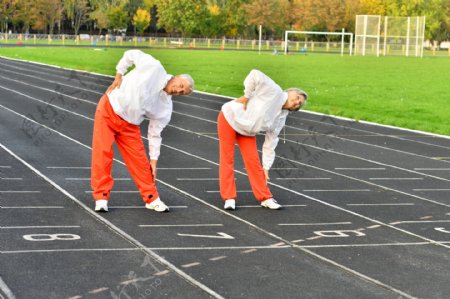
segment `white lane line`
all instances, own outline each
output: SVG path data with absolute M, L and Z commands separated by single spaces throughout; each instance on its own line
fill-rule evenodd
M 294 167 L 284 167 L 286 168 L 281 167 L 281 168 L 274 167 L 270 169 L 273 170 L 298 170 L 298 168 Z
M 10 166 L 0 165 L 0 168 L 6 168 L 10 169 L 12 167 Z
M 408 298 L 412 298 L 411 296 L 389 285 L 387 285 L 377 280 L 351 269 L 306 249 L 300 247 L 299 249 L 321 260 L 352 273 L 361 278 L 386 288 Z M 388 225 L 378 221 L 364 216 L 328 203 L 284 187 L 270 183 L 284 190 L 288 190 L 293 193 L 301 195 L 328 206 L 333 207 L 336 209 L 344 211 L 372 221 L 379 224 Z M 162 184 L 166 185 L 190 197 L 219 211 L 223 212 L 218 208 L 193 195 L 188 193 L 162 181 L 158 180 Z M 228 213 L 224 213 L 229 216 L 237 219 L 271 236 L 280 240 L 285 241 L 284 239 L 249 222 Z M 44 125 L 38 123 L 39 125 L 47 128 L 66 138 L 71 140 L 89 149 L 91 148 L 63 134 Z M 186 274 L 172 265 L 176 269 L 177 273 L 182 273 L 185 275 L 179 274 L 189 281 L 193 280 L 194 282 L 199 283 L 189 276 L 185 277 Z M 416 236 L 425 239 L 424 237 L 393 227 L 394 228 L 408 234 Z M 172 149 L 185 153 L 190 156 L 194 156 L 194 155 L 173 147 L 167 146 Z M 1 107 L 25 118 L 26 117 L 12 110 L 0 105 Z M 203 158 L 199 157 L 197 158 L 216 164 L 218 164 Z M 81 205 L 85 206 L 75 198 L 72 198 Z M 214 292 L 205 286 L 202 286 L 210 292 Z M 1 86 L 0 87 L 17 93 L 17 92 Z M 446 246 L 440 243 L 433 242 L 437 245 Z M 26 118 L 30 121 L 34 121 L 28 118 Z M 87 210 L 90 210 L 86 207 Z
M 408 224 L 425 223 L 449 223 L 450 221 L 450 220 L 419 220 L 415 221 L 400 221 L 389 223 L 393 225 L 402 224 Z
M 416 205 L 413 203 L 375 203 L 371 204 L 345 204 L 348 206 L 411 206 Z
M 326 135 L 326 136 L 335 138 L 340 140 L 352 142 L 365 145 L 372 147 L 384 149 L 409 155 L 421 157 L 428 159 L 430 159 L 430 157 L 408 152 L 387 147 L 385 147 L 356 140 L 339 137 L 335 135 Z M 349 156 L 358 159 L 374 163 L 380 165 L 386 165 L 386 164 L 379 162 L 374 161 L 364 158 L 353 156 L 346 154 L 334 151 L 331 149 L 325 149 L 318 146 L 308 145 L 304 145 L 314 148 L 333 153 L 338 155 Z M 204 107 L 190 104 L 176 101 L 178 104 L 191 106 L 198 107 L 201 109 L 205 109 Z M 308 131 L 305 129 L 303 129 L 286 125 L 285 127 L 295 130 Z M 388 165 L 393 168 L 401 169 L 410 172 L 414 172 L 407 169 L 404 169 L 398 166 Z M 289 142 L 296 143 L 298 142 L 288 139 L 284 139 Z M 202 119 L 202 118 L 197 117 L 185 114 L 182 114 L 188 116 L 195 118 Z M 448 138 L 447 136 L 441 135 L 438 137 Z M 441 147 L 433 144 L 427 144 L 431 146 L 436 146 Z M 445 179 L 433 176 L 438 179 L 447 180 Z M 214 121 L 205 120 L 205 121 L 214 122 Z M 175 110 L 174 113 L 178 113 Z M 291 118 L 299 119 L 295 117 Z M 423 131 L 419 133 L 424 133 Z M 447 147 L 442 147 L 447 149 Z
M 109 206 L 109 208 L 120 209 L 145 209 L 145 206 L 143 205 L 139 205 L 141 206 Z M 168 207 L 170 208 L 177 209 L 182 208 L 186 208 L 189 206 L 172 206 L 172 205 Z
M 2 209 L 60 209 L 65 208 L 62 206 L 11 206 L 9 207 L 1 206 Z
M 140 227 L 218 227 L 218 226 L 222 227 L 224 225 L 222 224 L 178 224 L 174 225 L 137 225 Z
M 450 171 L 450 168 L 414 168 L 414 170 L 423 171 L 423 170 L 438 171 Z
M 371 180 L 390 180 L 388 181 L 395 180 L 423 180 L 423 178 L 402 178 L 390 177 L 387 177 L 383 178 L 368 178 Z
M 23 178 L 3 178 L 3 177 L 0 179 L 5 180 L 23 180 Z
M 411 189 L 414 191 L 450 191 L 450 189 Z
M 11 190 L 7 190 L 1 191 L 0 189 L 0 193 L 20 193 L 18 194 L 23 193 L 39 193 L 42 191 L 19 191 Z
M 61 86 L 65 86 L 73 88 L 75 88 L 100 95 L 104 94 L 102 93 L 94 90 L 82 88 L 77 86 L 78 87 L 71 86 L 71 85 L 47 79 L 46 81 L 49 83 L 53 83 L 58 85 Z M 3 79 L 15 82 L 24 84 L 23 81 L 13 79 L 8 77 L 0 76 Z M 68 94 L 64 94 L 55 90 L 47 89 L 50 91 L 55 93 L 60 94 L 63 96 L 72 97 Z M 30 78 L 37 79 L 42 79 L 35 76 L 29 75 L 22 73 L 20 73 L 21 76 L 32 77 Z M 39 88 L 44 90 L 48 90 L 45 88 L 36 86 L 36 85 L 31 84 L 27 83 L 26 85 L 28 85 L 32 87 Z M 9 72 L 12 73 L 16 73 L 16 72 L 8 70 L 3 69 L 3 71 Z M 49 76 L 53 76 L 55 77 L 57 75 L 47 74 Z M 26 70 L 32 72 L 34 71 Z
M 162 276 L 170 273 L 171 272 L 167 270 L 163 270 L 163 271 L 158 272 L 153 275 L 157 276 Z
M 49 166 L 45 168 L 50 169 L 91 169 L 91 167 L 84 167 L 68 166 Z
M 257 251 L 257 249 L 251 248 L 253 249 L 249 249 L 247 250 L 241 251 L 242 254 L 246 254 L 251 253 Z
M 72 181 L 89 181 L 92 179 L 90 178 L 65 178 L 65 180 Z M 132 179 L 130 178 L 114 178 L 114 181 L 129 181 Z
M 371 168 L 333 168 L 336 170 L 386 170 L 386 168 L 382 167 L 375 167 Z
M 250 190 L 238 190 L 235 192 L 240 193 L 251 193 L 254 191 Z M 208 190 L 204 192 L 211 193 L 220 193 L 220 190 Z
M 102 287 L 102 288 L 95 289 L 88 292 L 88 293 L 93 294 L 97 294 L 108 290 L 110 289 L 106 287 Z
M 381 225 L 371 225 L 373 226 L 368 226 L 367 229 L 372 229 L 381 227 Z
M 13 299 L 17 298 L 15 296 L 0 276 L 0 289 L 5 295 L 7 299 Z M 1 295 L 0 293 L 0 296 L 3 298 Z
M 0 228 L 3 229 L 33 229 L 50 228 L 80 228 L 80 226 L 14 226 L 6 227 L 4 226 Z
M 216 261 L 221 260 L 227 258 L 227 256 L 216 256 L 218 257 L 209 258 L 210 261 Z
M 202 167 L 194 168 L 196 167 L 190 168 L 164 168 L 160 167 L 162 168 L 158 168 L 158 170 L 211 170 L 211 168 L 206 167 Z
M 125 194 L 132 193 L 139 193 L 139 191 L 137 190 L 113 190 L 109 192 L 112 193 L 118 193 L 116 194 L 125 193 Z M 90 190 L 86 190 L 85 193 L 92 193 L 94 192 Z
M 218 178 L 177 178 L 177 181 L 217 181 L 220 179 Z
M 261 205 L 239 205 L 237 206 L 235 207 L 237 208 L 261 208 Z M 284 205 L 284 204 L 281 206 L 286 207 L 305 207 L 308 205 Z
M 362 247 L 375 247 L 396 246 L 417 246 L 430 245 L 434 245 L 433 243 L 429 242 L 410 242 L 408 243 L 384 243 L 362 244 L 346 244 L 324 245 L 303 245 L 300 247 L 305 248 L 338 248 L 343 247 L 341 248 Z M 449 241 L 443 241 L 445 242 L 440 242 L 443 243 L 450 243 Z M 409 297 L 408 298 L 414 299 L 417 297 Z
M 404 195 L 412 197 L 441 206 L 450 207 L 450 205 L 434 200 L 413 194 L 389 187 L 373 183 L 373 182 L 346 175 L 336 172 L 300 162 L 295 160 L 290 159 L 280 156 L 279 158 L 286 161 L 290 163 L 296 164 L 311 168 L 317 170 L 329 173 L 355 181 L 380 188 L 384 190 L 395 192 Z M 218 166 L 218 163 L 209 160 L 187 152 L 183 150 L 167 145 L 162 145 L 168 148 L 185 154 L 187 155 L 195 157 L 200 160 L 205 161 Z M 397 166 L 389 165 L 390 167 L 430 177 L 445 181 L 450 181 L 450 180 L 438 177 L 428 175 L 421 173 L 417 173 Z M 193 134 L 199 134 L 196 132 L 172 125 L 167 125 L 180 131 L 187 132 Z M 296 193 L 297 191 L 269 182 L 270 185 L 273 185 L 285 190 Z M 214 137 L 199 135 L 200 136 L 213 139 L 217 141 L 218 139 Z M 361 158 L 349 155 L 345 155 L 357 159 L 363 159 Z M 240 171 L 236 170 L 234 171 L 241 174 L 246 175 L 246 174 Z M 368 161 L 377 164 L 385 164 L 373 161 Z M 314 148 L 322 150 L 321 148 L 312 146 Z M 303 196 L 307 196 L 306 194 L 298 193 Z M 287 140 L 290 142 L 294 143 L 294 141 Z M 186 114 L 180 113 L 176 113 L 179 114 L 184 115 Z M 10 110 L 14 113 L 16 112 Z
M 200 265 L 202 264 L 198 262 L 194 262 L 192 263 L 182 265 L 183 268 L 188 268 Z
M 305 192 L 369 192 L 372 190 L 368 189 L 337 189 L 325 190 L 317 189 L 313 189 L 311 190 L 302 190 Z
M 0 142 L 0 147 L 35 173 L 41 177 L 74 202 L 76 203 L 88 213 L 99 221 L 104 223 L 123 237 L 129 240 L 133 244 L 142 250 L 143 250 L 157 262 L 166 266 L 190 283 L 212 296 L 219 299 L 223 299 L 224 297 L 192 277 L 156 253 L 152 250 L 147 249 L 144 245 L 108 220 L 100 216 L 95 212 L 71 194 L 42 173 L 2 144 Z M 63 137 L 92 151 L 92 148 L 76 140 L 53 129 L 46 127 Z M 153 268 L 157 271 L 161 271 L 157 267 L 152 264 Z M 125 164 L 122 161 L 114 160 L 123 165 Z M 7 108 L 0 104 L 0 107 Z M 20 114 L 14 111 L 15 114 L 20 115 Z
M 304 242 L 304 240 L 303 239 L 300 239 L 291 241 L 293 243 L 297 243 Z
M 277 225 L 282 226 L 311 226 L 332 225 L 343 225 L 352 224 L 352 222 L 330 222 L 328 223 L 282 223 Z
M 274 178 L 277 180 L 331 180 L 331 178 Z
M 207 247 L 146 247 L 142 248 L 146 250 L 157 251 L 199 251 L 232 250 L 259 249 L 266 249 L 270 250 L 277 249 L 287 249 L 292 247 L 289 245 L 282 246 L 229 246 Z M 86 248 L 54 249 L 46 249 L 24 250 L 16 250 L 0 251 L 1 254 L 12 254 L 35 253 L 47 253 L 70 252 L 103 252 L 126 251 L 140 251 L 143 249 L 135 247 L 137 248 Z

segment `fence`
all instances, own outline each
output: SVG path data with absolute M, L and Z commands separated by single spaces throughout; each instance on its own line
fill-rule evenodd
M 164 37 L 141 37 L 125 36 L 103 35 L 90 35 L 84 34 L 76 35 L 55 35 L 33 34 L 14 34 L 0 33 L 0 45 L 46 45 L 69 46 L 124 47 L 143 47 L 166 48 L 207 49 L 234 50 L 255 51 L 259 51 L 259 41 L 255 39 L 251 40 L 241 39 L 230 39 L 192 38 Z M 304 49 L 307 49 L 308 53 L 341 53 L 341 43 L 336 41 L 319 41 L 310 40 L 304 41 L 289 42 L 289 54 L 298 53 L 305 54 Z M 275 52 L 283 52 L 285 48 L 285 41 L 277 40 L 261 40 L 261 50 Z M 425 55 L 431 55 L 450 56 L 450 49 L 447 51 L 442 51 L 435 45 L 430 45 Z M 349 50 L 350 44 L 345 42 L 345 49 Z

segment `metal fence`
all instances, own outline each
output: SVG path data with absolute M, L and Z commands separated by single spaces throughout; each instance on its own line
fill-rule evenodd
M 57 35 L 35 34 L 14 34 L 0 33 L 0 46 L 5 45 L 31 45 L 80 46 L 107 47 L 175 48 L 196 49 L 240 50 L 247 51 L 269 51 L 279 53 L 284 53 L 285 42 L 280 40 L 261 40 L 261 48 L 258 40 L 238 39 L 187 38 L 171 37 L 141 37 L 114 35 L 90 35 L 86 34 L 74 35 Z M 300 41 L 290 42 L 289 47 L 289 54 L 305 54 L 305 48 L 310 53 L 330 53 L 341 54 L 341 46 L 340 42 L 330 41 L 315 41 L 311 39 L 307 41 Z M 450 56 L 450 49 L 441 50 L 437 45 L 431 45 L 425 49 L 424 55 L 429 55 Z M 350 45 L 348 42 L 344 44 L 346 51 L 349 51 Z

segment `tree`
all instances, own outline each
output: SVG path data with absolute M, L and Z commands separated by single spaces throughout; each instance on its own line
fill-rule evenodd
M 71 20 L 72 26 L 75 32 L 75 35 L 78 35 L 79 29 L 81 25 L 85 22 L 87 18 L 89 13 L 89 9 L 87 0 L 64 0 L 64 9 L 69 20 Z
M 245 32 L 248 26 L 244 4 L 246 4 L 249 2 L 246 0 L 229 0 L 224 3 L 223 9 L 223 13 L 225 21 L 224 26 L 225 34 L 230 37 L 235 37 L 242 36 Z
M 121 31 L 126 30 L 127 26 L 128 25 L 130 20 L 126 11 L 124 11 L 122 6 L 112 6 L 108 11 L 107 16 L 109 20 L 108 27 L 110 29 L 117 32 L 117 31 Z
M 326 31 L 333 32 L 345 28 L 346 22 L 346 0 L 295 0 L 293 6 L 295 18 L 294 28 L 304 30 L 304 29 L 320 31 Z
M 17 8 L 17 1 L 15 0 L 3 0 L 1 1 L 0 2 L 0 26 L 1 32 L 6 32 L 8 29 L 8 23 L 13 20 L 12 19 L 11 17 L 13 16 Z
M 134 25 L 136 28 L 137 32 L 141 35 L 143 35 L 143 32 L 149 27 L 151 18 L 150 13 L 146 10 L 139 8 L 138 8 L 135 15 L 133 17 L 133 21 Z
M 157 6 L 159 19 L 158 21 L 158 25 L 163 28 L 169 33 L 181 33 L 182 36 L 189 35 L 200 31 L 201 23 L 203 19 L 206 4 L 205 0 L 174 0 L 170 1 L 164 0 L 154 0 Z
M 61 0 L 36 0 L 35 3 L 35 10 L 32 11 L 35 13 L 34 19 L 35 18 L 32 28 L 36 30 L 40 30 L 51 35 L 54 33 L 54 28 L 56 24 L 60 24 L 62 20 L 63 6 Z

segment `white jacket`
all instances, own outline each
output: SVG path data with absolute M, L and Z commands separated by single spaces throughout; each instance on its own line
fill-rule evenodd
M 123 75 L 131 65 L 135 65 L 134 69 L 124 76 L 121 86 L 113 90 L 108 96 L 112 107 L 116 114 L 131 124 L 138 125 L 143 121 L 145 116 L 149 118 L 148 132 L 149 152 L 150 159 L 157 160 L 160 154 L 161 140 L 162 142 L 161 133 L 163 129 L 170 121 L 173 107 L 171 95 L 167 94 L 163 89 L 172 76 L 167 74 L 161 63 L 150 55 L 138 50 L 127 50 L 116 67 L 117 72 Z
M 262 150 L 262 161 L 264 169 L 269 170 L 273 163 L 275 158 L 275 149 L 279 140 L 278 136 L 286 121 L 288 110 L 283 110 L 282 107 L 288 97 L 287 93 L 282 90 L 272 79 L 260 71 L 256 70 L 252 70 L 244 81 L 244 95 L 249 99 L 246 110 L 243 109 L 243 105 L 235 101 L 228 102 L 222 106 L 222 111 L 226 120 L 235 131 L 242 135 L 249 136 L 254 136 L 260 132 L 265 131 L 265 140 Z

